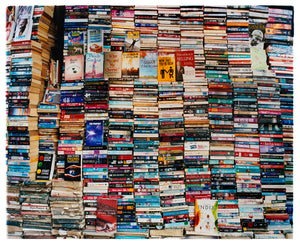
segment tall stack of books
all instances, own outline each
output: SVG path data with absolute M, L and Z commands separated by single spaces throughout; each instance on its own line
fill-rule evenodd
M 6 208 L 6 212 L 7 220 L 6 218 L 7 230 L 7 238 L 10 239 L 18 239 L 22 238 L 23 232 L 22 227 L 23 219 L 21 213 L 20 192 L 20 185 L 16 184 L 7 184 L 6 193 L 6 197 L 7 203 Z
M 193 6 L 194 5 L 180 6 L 180 28 L 181 32 L 180 43 L 180 47 L 182 51 L 189 50 L 194 50 L 195 60 L 195 76 L 203 78 L 205 77 L 205 61 L 203 45 L 203 40 L 204 36 L 203 29 L 203 6 Z
M 108 170 L 107 157 L 108 135 L 108 80 L 103 80 L 104 76 L 103 71 L 104 54 L 99 50 L 98 52 L 92 51 L 88 48 L 86 55 L 85 66 L 84 102 L 85 116 L 85 135 L 82 154 L 83 188 L 84 207 L 86 222 L 85 236 L 87 236 L 92 234 L 95 235 L 96 228 L 97 206 L 97 198 L 102 197 L 108 198 Z M 88 46 L 90 46 L 92 37 L 88 34 Z M 98 46 L 102 48 L 103 44 L 100 42 Z
M 176 50 L 180 50 L 180 6 L 175 5 L 171 5 L 169 6 L 158 6 L 158 35 L 157 37 L 158 51 L 162 51 L 162 50 L 166 51 L 173 52 Z
M 234 144 L 233 121 L 233 114 L 232 83 L 228 75 L 228 65 L 226 23 L 226 7 L 222 6 L 214 7 L 204 6 L 204 50 L 206 59 L 205 74 L 208 81 L 208 100 L 209 104 L 208 106 L 210 125 L 210 154 L 211 176 L 211 195 L 212 199 L 218 200 L 219 207 L 218 210 L 218 232 L 233 232 L 240 228 L 235 220 L 238 218 L 238 209 L 236 204 L 231 201 L 235 199 L 236 187 L 234 161 Z
M 111 22 L 111 8 L 110 6 L 102 5 L 90 5 L 89 7 L 88 24 L 88 32 L 89 46 L 87 52 L 106 52 L 111 50 L 111 27 L 112 29 Z M 100 42 L 103 45 L 99 45 Z
M 258 99 L 259 126 L 260 146 L 261 179 L 264 213 L 265 220 L 268 224 L 268 229 L 272 232 L 281 231 L 290 228 L 289 217 L 286 211 L 286 191 L 284 171 L 284 150 L 282 130 L 282 125 L 280 105 L 280 87 L 275 78 L 275 73 L 269 69 L 265 71 L 254 71 L 254 76 L 259 78 L 257 95 Z
M 239 218 L 237 218 L 237 226 L 241 229 L 238 219 L 241 218 L 241 223 L 245 231 L 252 227 L 253 223 L 262 216 L 262 207 L 259 208 L 256 206 L 261 205 L 260 171 L 259 160 L 259 145 L 258 130 L 257 107 L 257 101 L 256 96 L 257 84 L 253 81 L 251 65 L 251 59 L 249 39 L 249 6 L 229 6 L 227 10 L 227 32 L 228 48 L 229 76 L 233 83 L 234 97 L 234 123 L 235 145 L 235 166 L 237 174 L 236 180 L 237 186 L 237 199 L 233 200 L 234 204 L 237 205 L 240 213 Z M 255 210 L 258 210 L 259 215 L 253 215 Z M 252 216 L 254 220 L 250 220 Z
M 132 31 L 135 29 L 134 22 L 134 6 L 112 6 L 111 11 L 111 22 L 112 26 L 111 35 L 111 51 L 124 51 L 125 43 L 125 32 L 128 31 Z
M 84 79 L 84 54 L 87 46 L 86 35 L 86 30 L 88 23 L 88 6 L 65 6 L 66 12 L 64 27 L 65 27 L 64 40 L 64 63 L 61 87 L 61 105 L 60 137 L 58 147 L 57 178 L 72 181 L 81 181 L 81 159 L 84 129 L 84 99 L 83 95 Z
M 58 238 L 83 238 L 83 230 L 85 225 L 83 205 L 82 202 L 82 183 L 78 181 L 71 181 L 53 180 L 50 200 L 50 204 L 52 216 L 52 235 Z
M 268 59 L 270 67 L 275 72 L 277 80 L 280 86 L 280 101 L 281 115 L 283 130 L 284 157 L 285 163 L 286 192 L 287 198 L 287 211 L 290 216 L 290 222 L 293 223 L 292 219 L 293 207 L 293 162 L 292 153 L 293 155 L 293 51 L 292 47 L 293 43 L 293 10 L 291 9 L 270 8 L 268 22 L 266 25 L 266 43 L 269 44 L 267 48 Z
M 159 97 L 158 101 L 159 115 L 159 137 L 160 141 L 159 150 L 159 159 L 160 193 L 161 204 L 164 222 L 165 229 L 182 228 L 189 226 L 188 212 L 188 208 L 186 204 L 185 197 L 184 166 L 184 130 L 183 107 L 183 83 L 180 81 L 176 81 L 175 72 L 175 54 L 173 53 L 168 54 L 160 53 L 158 57 L 158 81 Z
M 158 15 L 157 6 L 143 5 L 139 6 L 135 6 L 134 8 L 135 26 L 135 30 L 140 31 L 140 49 L 143 50 L 157 50 L 157 45 L 158 23 Z
M 20 194 L 21 212 L 23 219 L 23 238 L 28 239 L 38 239 L 55 238 L 51 233 L 52 222 L 51 213 L 49 204 L 49 200 L 51 189 L 51 181 L 43 182 L 25 182 L 21 185 L 20 190 Z
M 159 189 L 158 151 L 159 143 L 158 120 L 158 106 L 157 102 L 158 94 L 157 69 L 157 51 L 140 51 L 140 70 L 139 79 L 134 80 L 134 93 L 133 97 L 134 113 L 134 154 L 134 183 L 135 193 L 136 213 L 137 221 L 141 228 L 152 229 L 162 226 L 163 220 L 161 215 Z
M 34 180 L 38 157 L 38 143 L 39 145 L 37 128 L 38 121 L 37 106 L 40 100 L 42 91 L 43 89 L 41 85 L 41 44 L 35 41 L 26 40 L 28 41 L 13 42 L 11 45 L 12 60 L 11 58 L 11 68 L 9 80 L 9 85 L 7 97 L 8 107 L 7 130 L 8 128 L 8 173 L 7 171 L 8 181 L 16 183 L 20 181 L 29 180 Z

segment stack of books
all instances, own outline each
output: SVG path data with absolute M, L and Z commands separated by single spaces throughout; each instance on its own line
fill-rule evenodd
M 290 227 L 289 217 L 286 211 L 286 191 L 284 171 L 284 150 L 282 130 L 282 125 L 280 105 L 280 87 L 275 78 L 275 73 L 269 69 L 265 71 L 254 71 L 253 75 L 259 79 L 257 92 L 258 100 L 259 125 L 260 147 L 261 181 L 262 194 L 263 198 L 264 215 L 265 219 L 268 224 L 268 230 L 274 231 L 280 231 Z
M 158 23 L 158 15 L 157 6 L 152 6 L 142 5 L 140 6 L 135 6 L 134 10 L 135 24 L 135 30 L 141 31 L 140 32 L 140 49 L 143 50 L 157 50 L 157 45 Z
M 10 239 L 18 239 L 22 238 L 23 232 L 22 227 L 23 219 L 21 213 L 20 192 L 20 185 L 16 184 L 7 184 L 6 193 L 6 210 L 7 238 Z
M 111 51 L 124 51 L 125 43 L 125 33 L 126 31 L 130 31 L 135 29 L 134 22 L 134 6 L 112 6 L 111 11 L 111 22 L 112 26 L 111 33 Z
M 203 6 L 184 5 L 180 7 L 180 31 L 181 29 L 180 45 L 181 51 L 190 50 L 194 50 L 195 60 L 195 76 L 203 78 L 205 77 L 205 61 L 203 45 L 203 40 L 204 36 L 203 29 Z
M 240 214 L 236 221 L 239 223 L 238 219 L 241 218 L 241 224 L 245 232 L 257 228 L 257 219 L 261 218 L 262 213 L 262 208 L 258 209 L 259 204 L 261 207 L 261 199 L 259 155 L 258 121 L 257 116 L 257 100 L 256 95 L 257 85 L 252 76 L 250 47 L 249 38 L 249 6 L 230 6 L 227 10 L 227 32 L 228 48 L 229 76 L 233 83 L 234 119 L 235 149 L 235 154 L 237 194 L 237 200 L 232 200 L 238 207 Z M 254 215 L 253 210 L 257 208 L 259 215 Z
M 85 117 L 84 112 L 84 98 L 83 94 L 84 82 L 84 56 L 87 45 L 86 30 L 88 23 L 88 6 L 66 6 L 64 42 L 64 63 L 61 87 L 61 105 L 60 137 L 58 147 L 57 178 L 72 181 L 81 181 L 81 159 L 84 129 L 84 122 Z
M 38 239 L 55 238 L 51 233 L 52 221 L 51 216 L 51 212 L 49 204 L 49 198 L 51 190 L 51 181 L 45 182 L 24 182 L 20 188 L 20 194 L 21 212 L 23 220 L 23 238 L 28 239 Z
M 88 34 L 87 32 L 89 42 L 88 51 L 86 52 L 107 52 L 111 50 L 111 37 L 110 35 L 112 26 L 111 25 L 111 8 L 110 6 L 100 5 L 90 5 L 89 7 L 88 24 Z
M 8 79 L 9 85 L 7 96 L 8 108 L 7 128 L 8 130 L 8 170 L 7 174 L 9 182 L 15 182 L 27 180 L 34 180 L 38 157 L 38 121 L 37 106 L 40 100 L 42 92 L 41 81 L 41 44 L 35 41 L 26 40 L 28 41 L 13 42 L 11 45 L 11 52 L 12 54 L 10 75 Z
M 188 209 L 185 199 L 184 162 L 184 129 L 183 106 L 183 81 L 176 81 L 175 72 L 175 54 L 160 53 L 158 57 L 158 86 L 159 96 L 158 100 L 159 118 L 159 138 L 160 142 L 159 149 L 159 158 L 160 194 L 161 204 L 164 222 L 164 226 L 166 229 L 183 228 L 189 226 Z
M 292 158 L 293 152 L 293 47 L 292 49 L 293 41 L 293 18 L 292 20 L 293 11 L 292 10 L 277 8 L 270 8 L 268 22 L 266 26 L 266 43 L 270 44 L 267 48 L 267 52 L 270 68 L 275 71 L 276 79 L 280 86 L 280 104 L 283 133 L 284 154 L 285 166 L 286 189 L 287 201 L 287 211 L 290 216 L 290 222 L 293 223 L 292 217 L 293 211 L 293 156 Z
M 50 200 L 50 204 L 52 216 L 52 228 L 51 232 L 55 237 L 64 238 L 83 238 L 83 230 L 85 225 L 84 214 L 82 199 L 82 183 L 78 181 L 69 181 L 53 180 Z
M 83 188 L 84 207 L 86 222 L 85 236 L 96 235 L 97 200 L 99 197 L 104 198 L 108 198 L 108 169 L 107 158 L 108 136 L 108 81 L 104 79 L 103 65 L 104 61 L 103 44 L 103 35 L 102 30 L 98 29 L 88 29 L 88 39 L 87 43 L 88 49 L 85 58 L 85 73 L 84 96 L 85 122 L 85 135 L 82 154 Z M 90 33 L 93 31 L 99 31 L 100 38 L 99 42 L 95 42 L 94 36 Z M 100 49 L 89 48 L 96 43 Z
M 176 50 L 180 50 L 180 6 L 175 5 L 171 5 L 169 6 L 158 6 L 158 35 L 157 37 L 158 51 L 166 51 L 173 52 Z

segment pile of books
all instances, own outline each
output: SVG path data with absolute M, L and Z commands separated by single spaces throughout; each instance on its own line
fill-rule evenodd
M 23 219 L 21 213 L 20 192 L 20 185 L 16 184 L 7 184 L 6 191 L 6 216 L 7 238 L 10 239 L 18 239 L 22 238 L 23 232 L 22 227 Z
M 38 239 L 55 238 L 51 233 L 52 224 L 51 213 L 49 203 L 49 198 L 51 190 L 51 181 L 46 181 L 48 182 L 42 181 L 44 182 L 25 182 L 21 185 L 20 189 L 20 193 L 21 213 L 23 220 L 23 238 L 28 239 Z
M 87 52 L 100 52 L 110 51 L 111 47 L 111 35 L 110 37 L 111 29 L 111 8 L 110 6 L 102 5 L 90 5 L 89 7 L 88 22 L 88 37 L 89 43 Z
M 52 216 L 52 233 L 55 237 L 64 238 L 83 238 L 83 230 L 85 225 L 83 205 L 82 198 L 82 183 L 78 181 L 73 181 L 53 180 L 50 200 L 50 204 Z
M 112 6 L 111 9 L 111 22 L 112 26 L 111 33 L 111 51 L 124 51 L 125 45 L 125 33 L 126 31 L 130 31 L 135 29 L 134 22 L 134 6 Z
M 285 171 L 287 204 L 287 211 L 290 217 L 291 225 L 293 222 L 292 218 L 293 210 L 293 165 L 293 160 L 292 156 L 293 152 L 293 47 L 292 49 L 293 41 L 293 34 L 292 23 L 293 25 L 292 11 L 287 9 L 275 8 L 270 8 L 268 22 L 266 26 L 266 43 L 270 44 L 267 48 L 267 52 L 270 68 L 275 72 L 277 80 L 280 86 L 280 106 L 281 112 L 283 140 L 284 151 Z
M 184 5 L 180 7 L 180 51 L 190 50 L 194 50 L 195 62 L 195 76 L 205 78 L 205 61 L 203 45 L 203 40 L 204 36 L 203 29 L 203 6 Z
M 160 195 L 163 219 L 164 219 L 164 227 L 167 229 L 182 228 L 189 226 L 188 209 L 185 199 L 184 160 L 184 129 L 183 106 L 183 83 L 180 81 L 176 81 L 175 72 L 175 53 L 160 53 L 158 57 L 158 87 L 159 95 L 158 99 L 159 119 L 159 156 L 158 160 L 159 164 L 160 190 Z
M 169 6 L 158 6 L 158 35 L 157 37 L 158 51 L 166 51 L 173 52 L 176 50 L 180 50 L 180 6 L 175 5 L 171 5 Z
M 134 9 L 135 26 L 135 30 L 140 31 L 140 49 L 143 50 L 157 50 L 157 41 L 158 27 L 158 23 L 157 19 L 158 17 L 157 6 L 143 5 L 139 6 L 135 6 Z

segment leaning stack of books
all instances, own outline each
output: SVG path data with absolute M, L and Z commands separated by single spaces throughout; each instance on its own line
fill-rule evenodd
M 293 223 L 292 219 L 293 207 L 293 177 L 292 179 L 293 171 L 293 160 L 292 156 L 293 152 L 293 47 L 292 49 L 293 41 L 293 21 L 292 16 L 293 12 L 292 10 L 276 8 L 270 8 L 268 22 L 266 26 L 266 43 L 269 44 L 267 51 L 270 68 L 275 71 L 277 80 L 280 86 L 280 104 L 283 135 L 285 169 L 287 204 L 287 211 L 290 216 L 290 222 Z
M 158 17 L 157 6 L 150 6 L 144 5 L 138 6 L 136 5 L 134 9 L 135 23 L 135 30 L 140 31 L 140 46 L 141 50 L 157 50 L 157 44 L 158 24 L 157 19 Z
M 35 179 L 35 173 L 37 165 L 38 153 L 38 143 L 39 145 L 37 128 L 38 121 L 37 106 L 40 100 L 42 88 L 41 83 L 41 44 L 35 41 L 25 41 L 13 42 L 11 45 L 12 60 L 11 58 L 11 68 L 9 80 L 9 85 L 7 97 L 8 107 L 8 118 L 7 122 L 8 132 L 8 170 L 7 174 L 9 182 L 15 182 Z
M 38 239 L 55 238 L 51 233 L 52 221 L 51 216 L 51 212 L 49 204 L 49 198 L 51 190 L 51 180 L 46 182 L 25 182 L 20 186 L 20 191 L 21 212 L 23 219 L 23 238 L 28 239 Z
M 60 238 L 83 238 L 83 233 L 82 231 L 85 225 L 84 214 L 82 200 L 82 183 L 78 181 L 69 181 L 53 180 L 50 200 L 50 204 L 52 216 L 52 228 L 51 232 L 55 237 Z

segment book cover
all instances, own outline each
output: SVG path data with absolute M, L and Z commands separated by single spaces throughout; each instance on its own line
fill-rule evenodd
M 261 49 L 264 49 L 264 42 L 265 28 L 265 24 L 258 23 L 260 24 L 250 24 L 249 27 L 249 33 L 250 37 L 249 42 L 250 42 L 250 46 L 253 47 Z
M 87 53 L 102 53 L 103 51 L 103 30 L 99 29 L 89 29 L 88 32 L 88 49 Z
M 195 77 L 195 63 L 194 52 L 193 50 L 191 51 L 176 51 L 175 55 L 176 63 L 176 81 L 184 81 L 193 80 Z
M 122 77 L 125 78 L 138 78 L 139 74 L 139 52 L 126 52 L 122 54 Z
M 74 80 L 79 80 L 83 79 L 83 68 L 84 56 L 82 55 L 77 55 L 75 56 L 65 56 L 65 81 Z
M 17 11 L 16 14 L 16 26 L 14 38 L 14 41 L 24 41 L 29 40 L 31 39 L 32 25 L 32 19 L 34 8 L 34 6 L 19 6 Z
M 39 159 L 37 167 L 36 176 L 36 180 L 51 180 L 53 175 L 55 162 L 55 154 L 39 153 Z
M 81 156 L 79 155 L 66 155 L 65 165 L 65 169 L 64 180 L 69 181 L 80 181 L 81 179 Z
M 142 78 L 157 78 L 157 66 L 158 53 L 155 51 L 140 51 L 140 64 L 139 77 Z
M 88 53 L 86 54 L 85 79 L 88 80 L 97 79 L 101 79 L 104 77 L 103 72 L 103 66 L 104 58 L 103 53 Z
M 103 144 L 103 121 L 87 121 L 86 124 L 86 133 L 85 142 L 86 146 L 102 146 Z
M 125 52 L 135 52 L 140 51 L 140 32 L 138 31 L 126 31 L 125 34 Z
M 85 32 L 83 31 L 69 31 L 68 33 L 67 31 L 68 42 L 68 46 L 79 46 L 84 45 L 85 41 Z
M 162 56 L 158 57 L 158 81 L 161 82 L 174 82 L 175 80 L 175 57 L 171 56 Z
M 117 199 L 107 198 L 98 198 L 97 203 L 97 211 L 96 226 L 96 230 L 97 232 L 101 232 L 107 234 L 112 234 L 116 233 L 117 229 L 117 206 L 118 204 Z
M 60 100 L 61 94 L 59 89 L 51 89 L 47 88 L 45 92 L 45 94 L 43 99 L 43 103 L 48 104 L 60 104 Z
M 218 201 L 216 200 L 196 199 L 195 202 L 195 232 L 202 235 L 217 235 L 218 233 L 217 225 L 218 213 Z
M 8 6 L 6 9 L 6 41 L 8 42 L 12 40 L 15 30 L 16 25 L 15 22 L 15 15 L 17 7 L 13 6 Z
M 105 52 L 104 55 L 104 62 L 105 60 L 104 67 L 104 79 L 106 80 L 110 78 L 121 78 L 121 72 L 122 56 L 122 52 L 120 51 L 113 51 L 109 52 Z
M 266 53 L 264 49 L 256 48 L 257 47 L 252 47 L 250 48 L 251 56 L 251 66 L 252 70 L 267 70 L 267 58 Z

